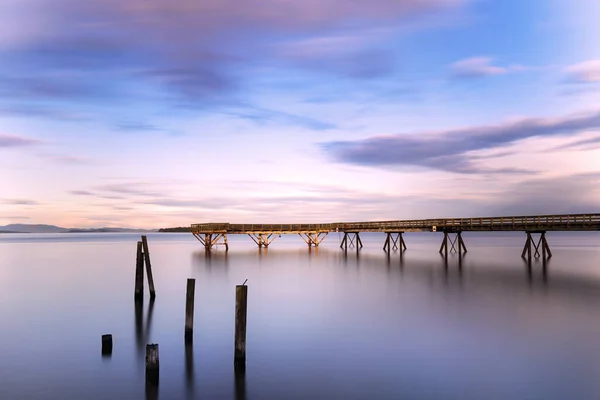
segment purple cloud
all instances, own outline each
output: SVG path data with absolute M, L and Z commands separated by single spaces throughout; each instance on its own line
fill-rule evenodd
M 31 139 L 19 136 L 14 135 L 2 134 L 0 132 L 0 148 L 18 147 L 22 147 L 35 145 L 40 143 L 40 140 Z
M 530 118 L 494 126 L 485 126 L 416 134 L 398 134 L 383 136 L 378 136 L 356 141 L 345 141 L 329 142 L 322 145 L 338 162 L 370 166 L 387 166 L 392 165 L 421 167 L 461 173 L 517 173 L 530 172 L 517 168 L 494 170 L 487 169 L 468 153 L 473 151 L 493 149 L 521 140 L 533 137 L 554 136 L 576 133 L 587 130 L 600 128 L 600 110 L 592 114 L 576 115 L 556 119 L 544 118 Z

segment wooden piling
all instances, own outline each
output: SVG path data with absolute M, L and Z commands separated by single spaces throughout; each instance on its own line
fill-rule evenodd
M 187 279 L 186 300 L 186 305 L 185 328 L 185 338 L 186 342 L 190 342 L 193 338 L 193 330 L 194 308 L 195 284 L 195 279 L 191 278 Z
M 528 248 L 528 266 L 531 267 L 532 263 L 532 248 L 533 240 L 531 236 L 531 233 L 528 232 L 527 234 L 528 236 L 528 240 L 527 244 Z
M 142 242 L 138 240 L 137 245 L 136 267 L 135 280 L 134 298 L 137 302 L 143 299 L 143 295 L 144 277 L 143 265 L 144 261 L 143 262 L 142 247 Z
M 446 232 L 444 232 L 444 256 L 447 261 L 448 258 L 448 233 Z
M 102 354 L 105 355 L 110 355 L 112 352 L 113 346 L 112 335 L 110 334 L 105 334 L 103 335 L 102 336 Z
M 154 284 L 152 272 L 151 268 L 150 257 L 147 240 L 147 237 L 143 234 L 142 238 L 144 258 L 145 258 L 146 270 L 148 281 L 151 299 L 154 299 L 156 297 Z
M 236 285 L 236 297 L 235 320 L 235 332 L 234 355 L 234 364 L 244 364 L 246 357 L 246 333 L 247 311 L 247 285 Z
M 159 372 L 159 351 L 158 344 L 146 344 L 146 381 L 158 382 Z

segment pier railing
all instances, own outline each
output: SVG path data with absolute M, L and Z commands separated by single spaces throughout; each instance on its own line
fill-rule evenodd
M 294 233 L 317 232 L 368 232 L 433 231 L 496 231 L 567 230 L 600 230 L 600 214 L 564 214 L 562 215 L 521 216 L 430 219 L 340 223 L 310 224 L 245 224 L 213 223 L 195 224 L 191 225 L 192 233 L 227 233 L 231 234 L 256 233 Z

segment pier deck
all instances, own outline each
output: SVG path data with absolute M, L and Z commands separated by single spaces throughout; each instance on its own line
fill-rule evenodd
M 206 223 L 191 225 L 191 232 L 204 246 L 207 251 L 218 245 L 224 245 L 228 251 L 227 234 L 248 234 L 260 248 L 267 247 L 277 237 L 282 234 L 299 234 L 309 247 L 317 247 L 331 231 L 345 234 L 339 247 L 346 250 L 350 247 L 363 248 L 360 232 L 382 232 L 387 234 L 383 249 L 387 252 L 394 250 L 406 251 L 406 245 L 402 235 L 407 232 L 440 232 L 444 234 L 440 252 L 447 258 L 449 252 L 457 252 L 460 256 L 468 251 L 461 234 L 467 232 L 520 231 L 527 233 L 527 239 L 521 256 L 531 262 L 531 256 L 538 257 L 542 255 L 544 262 L 552 256 L 546 237 L 546 231 L 600 231 L 600 214 L 564 214 L 558 215 L 486 217 L 468 218 L 451 218 L 362 222 L 350 222 L 315 224 L 252 224 Z M 533 234 L 540 235 L 534 240 Z

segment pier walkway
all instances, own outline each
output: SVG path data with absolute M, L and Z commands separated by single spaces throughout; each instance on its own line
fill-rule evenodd
M 447 257 L 449 251 L 461 255 L 467 251 L 461 232 L 524 231 L 527 237 L 522 256 L 531 260 L 532 255 L 537 258 L 541 251 L 544 261 L 552 255 L 546 239 L 546 231 L 600 231 L 600 214 L 564 214 L 563 215 L 517 216 L 464 218 L 451 218 L 363 222 L 353 222 L 314 224 L 245 224 L 213 223 L 191 224 L 191 233 L 200 241 L 208 252 L 218 245 L 224 245 L 228 251 L 227 235 L 236 234 L 248 234 L 259 247 L 268 247 L 280 234 L 298 234 L 309 247 L 317 247 L 324 240 L 328 233 L 339 232 L 344 234 L 340 247 L 346 250 L 350 247 L 362 248 L 360 232 L 381 232 L 386 234 L 383 250 L 387 252 L 394 250 L 406 251 L 406 245 L 402 233 L 411 232 L 442 232 L 444 235 L 439 252 Z M 539 234 L 538 239 L 534 240 L 533 234 Z

